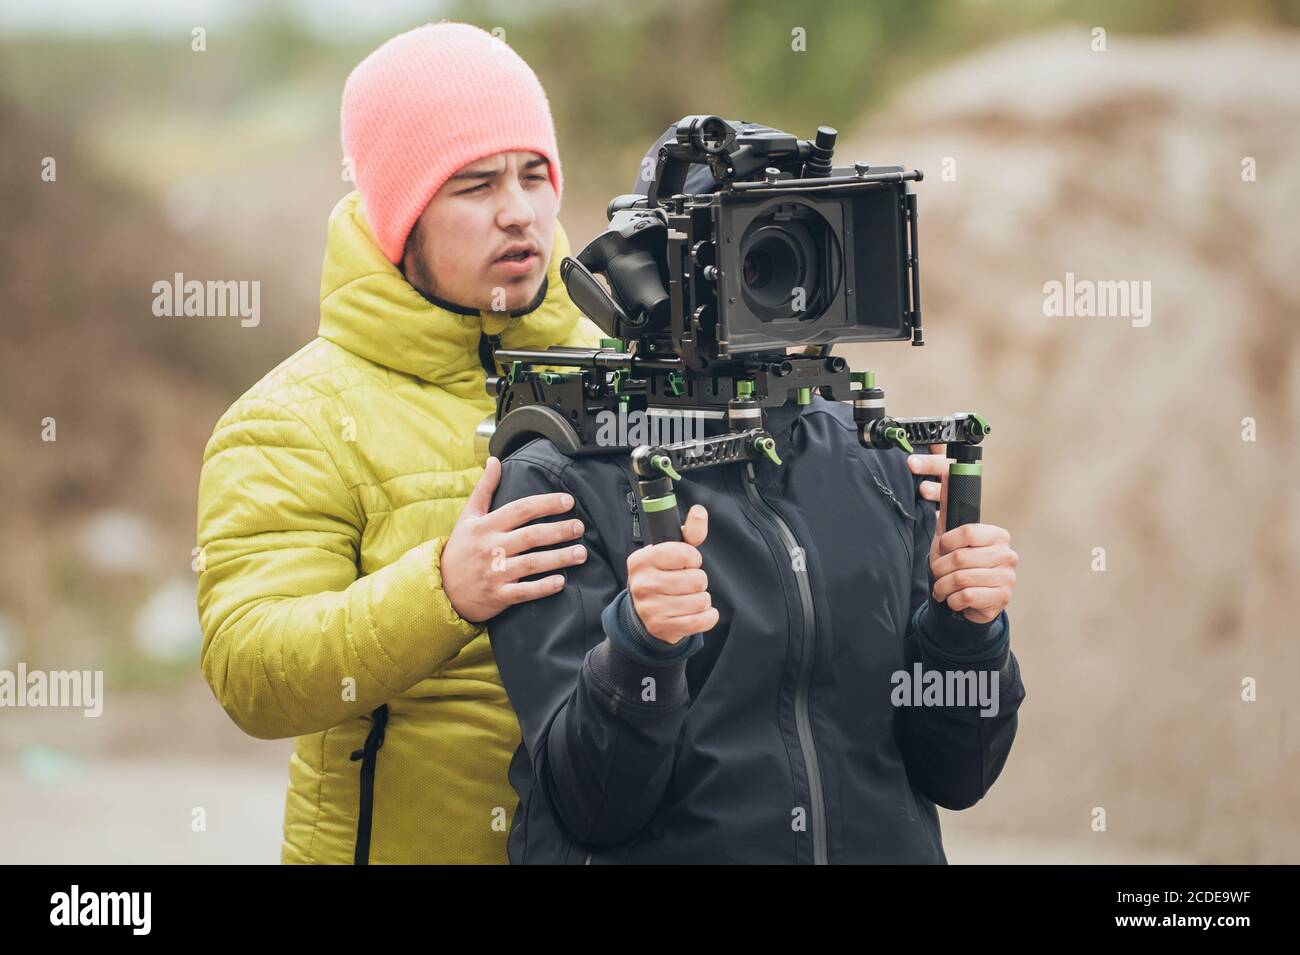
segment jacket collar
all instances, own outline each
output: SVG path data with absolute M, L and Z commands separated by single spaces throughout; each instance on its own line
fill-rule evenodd
M 531 302 L 520 309 L 508 313 L 513 318 L 517 318 L 533 312 L 543 304 L 549 291 L 549 275 L 545 275 L 536 295 Z M 478 310 L 468 308 L 433 295 L 422 294 L 431 304 L 459 315 L 472 316 L 480 316 L 485 314 Z
M 429 301 L 421 295 L 379 249 L 367 224 L 357 191 L 340 200 L 330 215 L 321 284 L 321 316 L 319 335 L 360 356 L 388 368 L 417 377 L 465 397 L 479 397 L 483 390 L 478 344 L 481 334 L 500 336 L 502 348 L 541 349 L 565 342 L 576 330 L 582 314 L 569 298 L 558 271 L 561 260 L 571 252 L 567 235 L 557 220 L 547 274 L 537 300 L 517 312 L 470 311 L 450 303 Z

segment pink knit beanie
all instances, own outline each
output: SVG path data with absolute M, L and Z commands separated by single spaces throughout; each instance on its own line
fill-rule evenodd
M 562 196 L 562 178 L 554 126 L 547 98 L 534 71 L 505 42 L 470 24 L 447 22 L 423 26 L 392 38 L 366 57 L 350 74 L 344 88 L 341 112 L 342 142 L 373 233 L 381 250 L 392 263 L 400 262 L 408 235 L 425 207 L 448 178 L 465 165 L 501 151 L 533 151 L 547 157 L 557 200 Z

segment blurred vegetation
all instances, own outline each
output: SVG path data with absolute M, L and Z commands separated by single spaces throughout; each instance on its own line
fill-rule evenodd
M 519 3 L 452 3 L 442 15 L 498 30 L 539 73 L 552 101 L 569 181 L 582 183 L 583 196 L 605 197 L 624 190 L 643 150 L 671 121 L 689 113 L 711 111 L 756 120 L 808 137 L 818 123 L 844 127 L 857 122 L 902 83 L 974 48 L 1060 23 L 1105 27 L 1109 33 L 1176 33 L 1241 22 L 1300 25 L 1300 0 L 1143 0 L 1091 0 L 830 0 L 795 9 L 782 0 L 659 0 L 624 9 L 590 0 Z M 237 143 L 244 158 L 310 140 L 331 146 L 317 161 L 337 165 L 337 100 L 348 69 L 387 37 L 341 29 L 326 37 L 269 4 L 250 17 L 210 31 L 206 56 L 191 53 L 188 34 L 111 37 L 0 37 L 0 68 L 5 98 L 31 114 L 50 119 L 94 146 L 112 174 L 148 191 L 179 175 L 221 171 L 230 150 L 210 147 L 213 142 Z M 167 148 L 140 150 L 139 139 Z M 805 52 L 793 50 L 797 29 Z M 419 24 L 398 22 L 390 33 Z

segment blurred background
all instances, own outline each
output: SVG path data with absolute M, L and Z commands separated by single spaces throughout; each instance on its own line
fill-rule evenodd
M 708 112 L 765 123 L 810 139 L 820 123 L 840 129 L 839 162 L 899 163 L 928 173 L 918 188 L 926 345 L 836 349 L 876 373 L 896 415 L 979 409 L 996 427 L 986 446 L 985 520 L 1009 527 L 1022 562 L 1010 617 L 1027 690 L 1017 742 L 1002 777 L 977 807 L 941 816 L 951 862 L 1300 862 L 1300 626 L 1300 441 L 1300 1 L 846 0 L 794 8 L 778 0 L 645 0 L 633 6 L 572 0 L 482 4 L 299 2 L 4 0 L 0 23 L 0 669 L 103 669 L 105 711 L 0 708 L 0 862 L 277 862 L 290 742 L 248 739 L 223 714 L 200 675 L 193 561 L 196 489 L 202 450 L 217 418 L 237 396 L 314 335 L 326 215 L 351 186 L 344 178 L 337 117 L 342 84 L 352 66 L 390 35 L 442 17 L 497 30 L 536 69 L 552 101 L 567 184 L 561 218 L 577 249 L 602 229 L 607 199 L 629 189 L 646 147 L 681 115 Z M 261 320 L 155 317 L 152 284 L 180 272 L 188 278 L 261 281 Z M 1045 283 L 1078 280 L 1151 282 L 1150 322 L 1045 315 Z M 206 831 L 191 829 L 194 808 L 206 810 Z

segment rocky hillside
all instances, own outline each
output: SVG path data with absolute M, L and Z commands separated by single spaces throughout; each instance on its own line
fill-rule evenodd
M 1300 577 L 1300 284 L 1296 270 L 1300 208 L 1300 39 L 1240 32 L 1173 41 L 1111 37 L 1106 52 L 1093 52 L 1088 28 L 1078 27 L 991 48 L 915 85 L 864 128 L 842 138 L 839 153 L 924 168 L 920 194 L 924 321 L 928 346 L 858 349 L 856 365 L 877 368 L 895 414 L 979 409 L 995 426 L 986 446 L 985 520 L 1009 527 L 1022 560 L 1011 618 L 1028 690 L 1019 741 L 992 799 L 948 824 L 1043 836 L 1086 848 L 1126 844 L 1180 850 L 1205 861 L 1300 861 L 1300 704 L 1300 653 L 1293 600 Z M 1150 283 L 1147 317 L 1045 315 L 1046 283 L 1067 281 Z M 1107 832 L 1090 830 L 1094 806 L 1107 810 Z M 1256 681 L 1256 701 L 1241 699 L 1246 677 Z

